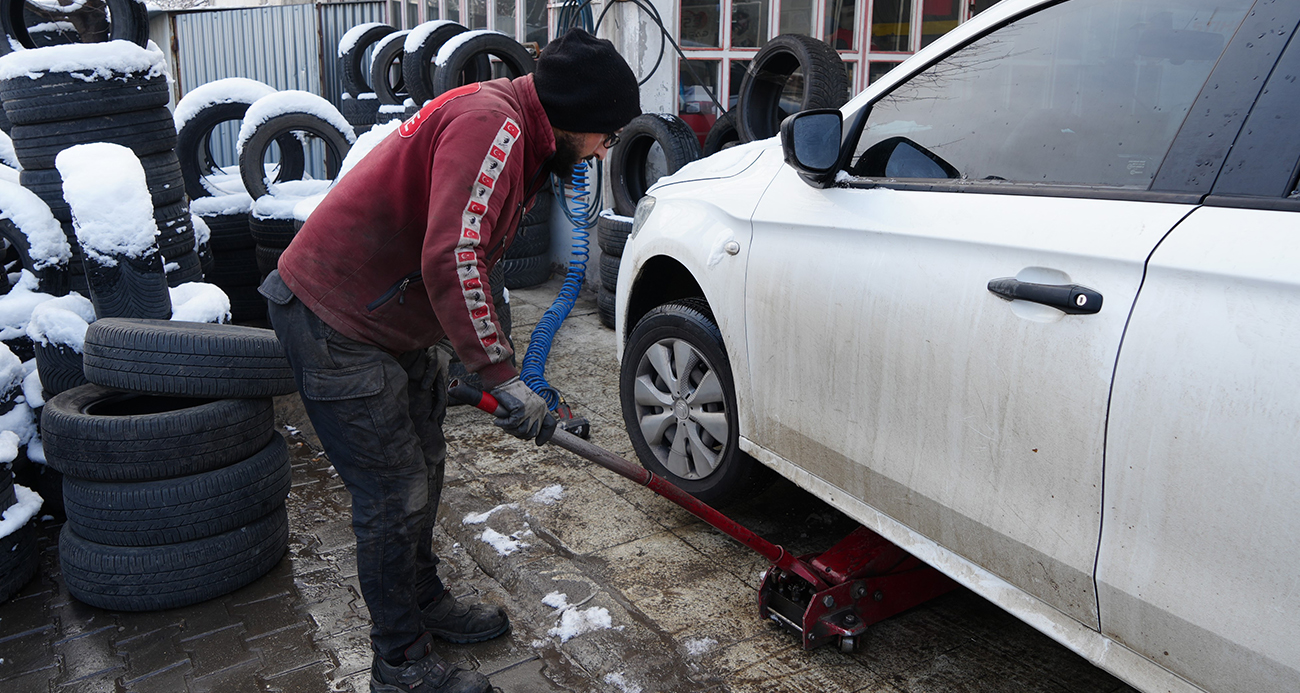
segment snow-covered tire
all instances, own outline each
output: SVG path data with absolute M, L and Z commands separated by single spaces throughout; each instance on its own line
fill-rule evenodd
M 405 37 L 410 31 L 403 30 L 394 32 L 383 37 L 376 45 L 373 51 L 369 74 L 371 90 L 376 94 L 380 104 L 401 105 L 409 95 L 404 77 L 401 63 L 404 57 L 403 45 Z
M 47 399 L 70 389 L 87 384 L 82 367 L 82 354 L 65 345 L 53 342 L 41 343 L 37 342 L 34 346 L 34 351 L 40 382 Z
M 30 520 L 19 529 L 0 539 L 0 605 L 19 592 L 36 574 L 39 564 L 39 554 L 36 548 L 36 534 L 34 520 Z
M 176 133 L 174 121 L 170 112 L 165 106 L 141 111 L 28 125 L 13 125 L 12 136 L 16 155 L 25 169 L 53 169 L 58 152 L 75 145 L 97 142 L 110 142 L 130 148 L 140 158 L 173 150 L 176 144 Z
M 104 0 L 109 12 L 108 40 L 125 40 L 145 48 L 149 38 L 149 23 L 145 4 L 136 0 Z M 0 56 L 16 50 L 16 44 L 28 49 L 40 47 L 28 30 L 24 13 L 26 2 L 22 0 L 0 0 L 0 29 L 6 35 L 0 39 Z
M 485 81 L 491 78 L 491 74 L 484 75 L 474 66 L 479 65 L 484 55 L 498 58 L 510 79 L 535 72 L 535 60 L 519 42 L 503 34 L 492 32 L 483 32 L 465 40 L 450 53 L 445 64 L 434 72 L 432 80 L 433 92 L 438 95 L 471 81 Z
M 282 503 L 277 509 L 247 525 L 224 533 L 187 542 L 148 547 L 112 547 L 90 541 L 78 535 L 67 522 L 62 529 L 59 544 L 59 558 L 65 583 L 71 596 L 87 604 L 114 611 L 145 611 L 175 608 L 194 604 L 229 593 L 256 580 L 277 564 L 284 555 L 288 541 L 287 513 Z
M 599 260 L 599 275 L 602 287 L 608 291 L 612 292 L 616 291 L 618 279 L 621 257 L 602 253 Z
M 31 255 L 30 245 L 26 235 L 8 218 L 0 218 L 0 235 L 18 257 L 18 261 L 22 268 L 32 272 L 38 282 L 38 289 L 43 293 L 59 296 L 67 294 L 70 284 L 69 264 L 46 265 L 38 269 Z
M 296 392 L 293 376 L 281 345 L 273 331 L 242 326 L 157 320 L 99 319 L 87 329 L 84 350 L 84 369 L 89 382 L 127 391 L 194 397 L 223 397 L 246 398 L 279 396 Z
M 847 102 L 849 89 L 848 76 L 838 52 L 825 42 L 804 35 L 784 34 L 771 40 L 755 55 L 741 83 L 737 108 L 736 124 L 743 141 L 748 142 L 772 137 L 778 134 L 783 115 L 780 105 L 783 90 L 789 77 L 797 71 L 803 71 L 804 91 L 796 111 L 820 108 L 838 108 Z
M 444 21 L 431 31 L 424 34 L 424 38 L 414 50 L 406 51 L 402 59 L 402 67 L 404 83 L 411 98 L 418 104 L 423 104 L 437 96 L 433 83 L 436 67 L 434 60 L 438 52 L 447 41 L 453 37 L 468 31 L 464 25 Z M 480 81 L 490 78 L 491 65 L 488 57 L 484 54 L 481 59 L 472 63 L 470 69 L 475 71 L 470 81 Z
M 168 151 L 139 158 L 146 177 L 146 184 L 155 207 L 164 207 L 178 203 L 184 198 L 186 193 L 180 164 L 174 151 Z M 72 218 L 70 208 L 63 195 L 61 176 L 56 168 L 26 169 L 19 171 L 19 181 L 21 185 L 34 193 L 46 203 L 55 219 L 62 222 L 70 222 Z
M 211 231 L 210 244 L 213 254 L 219 258 L 223 251 L 245 249 L 251 249 L 255 243 L 252 238 L 250 227 L 250 216 L 246 211 L 241 213 L 214 215 L 200 215 Z
M 551 270 L 549 253 L 530 257 L 511 259 L 502 259 L 498 264 L 503 267 L 505 288 L 512 290 L 527 288 L 545 283 L 550 277 Z
M 116 114 L 167 106 L 170 98 L 166 76 L 161 74 L 151 76 L 146 73 L 116 73 L 106 79 L 97 76 L 90 81 L 82 78 L 89 70 L 74 72 L 46 72 L 33 79 L 24 75 L 0 81 L 0 98 L 4 100 L 6 114 L 15 126 Z
M 376 123 L 380 104 L 376 95 L 372 92 L 364 95 L 370 98 L 363 98 L 355 97 L 342 99 L 340 110 L 345 119 L 356 128 L 370 126 Z
M 743 139 L 736 123 L 736 109 L 725 113 L 717 119 L 706 135 L 701 154 L 704 158 L 724 149 L 731 145 L 741 143 Z
M 619 257 L 622 255 L 632 227 L 632 220 L 623 217 L 611 216 L 603 213 L 597 217 L 596 227 L 598 244 L 603 254 Z M 605 210 L 610 213 L 613 210 Z
M 239 155 L 240 173 L 245 189 L 254 200 L 268 194 L 269 186 L 263 161 L 272 143 L 294 137 L 293 133 L 305 132 L 318 138 L 326 149 L 326 175 L 332 179 L 336 176 L 343 160 L 351 146 L 352 133 L 345 133 L 333 124 L 317 115 L 303 112 L 290 112 L 273 117 L 260 124 L 245 143 Z M 288 170 L 282 167 L 276 180 L 291 180 Z M 303 174 L 299 170 L 298 178 Z
M 602 286 L 598 289 L 597 300 L 597 311 L 599 320 L 604 327 L 611 329 L 615 329 L 615 314 L 616 308 L 615 293 Z
M 223 123 L 242 120 L 251 103 L 242 101 L 231 101 L 207 106 L 186 121 L 177 134 L 176 151 L 185 192 L 192 200 L 214 194 L 203 183 L 204 178 L 212 173 L 215 165 L 212 150 L 212 132 Z M 301 178 L 305 169 L 305 158 L 301 141 L 291 135 L 273 138 L 279 148 L 280 156 L 278 180 L 296 180 Z M 234 157 L 236 152 L 229 152 L 228 156 Z
M 251 215 L 249 221 L 249 231 L 252 239 L 255 244 L 263 247 L 280 249 L 287 248 L 297 233 L 294 219 L 264 218 Z
M 699 140 L 689 126 L 677 116 L 665 113 L 654 113 L 637 116 L 623 129 L 620 141 L 609 154 L 608 167 L 614 210 L 618 215 L 630 217 L 634 215 L 636 205 L 658 178 L 655 174 L 667 175 L 675 172 L 683 166 L 699 158 L 700 153 Z M 664 156 L 664 171 L 650 171 L 650 155 L 655 144 L 659 146 Z
M 154 208 L 154 219 L 159 231 L 156 242 L 163 257 L 172 260 L 195 249 L 195 232 L 187 202 L 182 202 Z
M 281 435 L 273 432 L 268 444 L 252 456 L 228 466 L 201 473 L 145 482 L 98 482 L 65 477 L 63 496 L 67 519 L 79 536 L 91 541 L 112 546 L 154 546 L 191 541 L 233 530 L 268 514 L 284 503 L 290 488 L 290 463 L 286 443 Z
M 167 259 L 167 265 L 175 264 L 177 266 L 166 272 L 166 282 L 171 289 L 186 283 L 203 281 L 204 277 L 200 258 L 195 248 L 177 257 Z
M 527 225 L 521 223 L 511 244 L 506 250 L 504 259 L 516 259 L 549 254 L 551 247 L 551 237 L 549 219 L 538 223 Z
M 171 317 L 171 306 L 169 288 L 164 266 L 165 260 L 156 250 L 136 259 L 120 254 L 108 260 L 83 252 L 82 259 L 89 296 L 98 318 L 152 318 L 165 320 Z
M 67 390 L 47 400 L 41 415 L 41 437 L 49 465 L 68 477 L 105 482 L 141 482 L 197 474 L 225 467 L 249 457 L 267 445 L 274 432 L 273 402 L 268 398 L 203 399 L 131 393 L 89 384 Z
M 373 91 L 368 81 L 369 69 L 362 66 L 365 53 L 379 40 L 397 30 L 393 27 L 385 24 L 373 23 L 361 29 L 349 47 L 343 50 L 339 56 L 340 72 L 344 89 L 354 99 L 362 94 Z M 358 27 L 354 27 L 346 32 L 343 38 L 347 40 Z

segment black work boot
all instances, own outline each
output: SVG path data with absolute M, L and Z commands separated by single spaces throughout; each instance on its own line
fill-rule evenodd
M 430 633 L 447 641 L 458 643 L 473 643 L 485 641 L 499 636 L 509 631 L 510 623 L 505 611 L 501 607 L 477 603 L 461 605 L 449 591 L 445 591 L 438 599 L 423 609 L 423 625 Z
M 421 693 L 486 693 L 492 689 L 489 680 L 477 672 L 461 669 L 445 661 L 431 650 L 432 636 L 427 632 L 404 652 L 407 662 L 393 666 L 376 654 L 372 666 L 371 693 L 403 693 L 417 690 Z

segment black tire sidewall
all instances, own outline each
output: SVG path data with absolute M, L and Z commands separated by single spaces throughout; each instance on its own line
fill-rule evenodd
M 313 114 L 301 112 L 291 112 L 270 118 L 255 128 L 239 155 L 240 174 L 246 191 L 255 200 L 269 193 L 269 185 L 262 162 L 271 143 L 283 139 L 291 132 L 308 132 L 321 140 L 327 150 L 330 168 L 326 173 L 331 178 L 337 176 L 338 169 L 351 146 L 347 135 L 325 120 Z M 276 180 L 292 180 L 292 172 L 282 169 Z M 301 177 L 303 171 L 299 170 L 297 178 Z
M 502 34 L 485 33 L 466 40 L 449 55 L 446 64 L 436 70 L 433 76 L 433 90 L 437 96 L 459 86 L 461 75 L 476 61 L 481 54 L 487 54 L 500 59 L 511 75 L 515 77 L 531 74 L 535 68 L 535 60 L 519 42 Z
M 635 118 L 623 129 L 620 141 L 609 154 L 608 165 L 613 207 L 618 215 L 630 217 L 634 215 L 636 206 L 654 181 L 646 180 L 645 169 L 648 156 L 654 144 L 659 144 L 665 155 L 666 175 L 674 173 L 686 164 L 699 158 L 700 151 L 698 138 L 686 123 L 672 114 L 644 114 Z

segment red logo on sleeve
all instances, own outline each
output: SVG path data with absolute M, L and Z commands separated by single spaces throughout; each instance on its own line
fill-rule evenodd
M 473 278 L 463 282 L 463 288 L 468 291 L 469 290 L 476 290 L 481 288 L 481 281 L 477 278 Z
M 503 127 L 510 135 L 517 138 L 520 133 L 519 129 L 514 123 L 507 121 Z
M 475 240 L 479 240 L 481 235 L 475 230 L 467 227 L 463 229 L 463 237 L 468 239 Z
M 492 188 L 494 184 L 494 180 L 485 173 L 481 173 L 478 180 L 481 184 L 489 188 Z
M 481 306 L 472 310 L 471 315 L 475 318 L 482 318 L 488 316 L 490 310 L 485 306 Z
M 476 262 L 476 256 L 473 251 L 463 251 L 457 253 L 457 260 L 461 262 Z
M 471 201 L 469 205 L 469 211 L 473 214 L 479 215 L 483 215 L 487 211 L 487 207 L 481 203 L 473 201 Z
M 490 151 L 490 155 L 494 158 L 500 161 L 504 162 L 506 158 L 505 152 L 498 147 L 493 146 Z
M 485 337 L 480 340 L 485 345 L 490 346 L 495 344 L 498 340 L 498 336 L 494 333 Z

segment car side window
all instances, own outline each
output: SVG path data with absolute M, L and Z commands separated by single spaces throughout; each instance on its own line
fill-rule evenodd
M 1180 126 L 1227 43 L 1250 9 L 1253 0 L 1072 0 L 1049 7 L 997 29 L 905 81 L 872 104 L 848 170 L 852 176 L 875 178 L 938 178 L 1100 186 L 1148 189 Z

